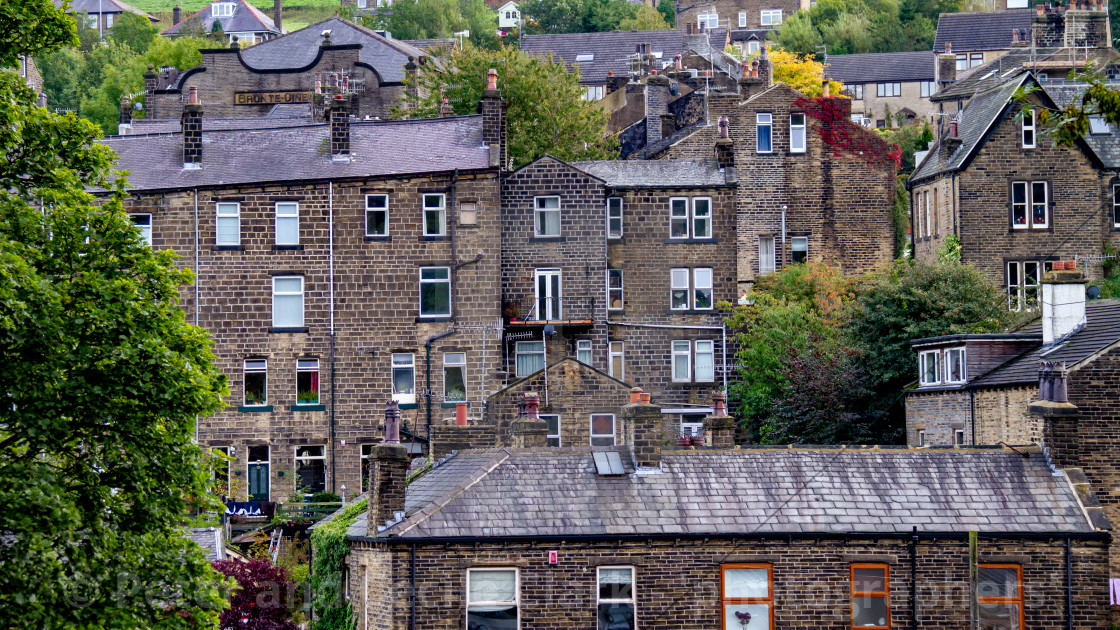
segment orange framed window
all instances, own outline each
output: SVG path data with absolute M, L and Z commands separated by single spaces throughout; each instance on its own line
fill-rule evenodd
M 887 630 L 891 627 L 890 620 L 889 565 L 876 563 L 852 563 L 850 567 L 851 617 L 852 628 L 881 630 Z
M 721 564 L 721 605 L 722 629 L 727 630 L 772 630 L 774 614 L 773 597 L 773 568 L 771 564 L 749 564 Z
M 1015 564 L 979 564 L 978 568 L 977 599 L 980 621 L 980 627 L 984 630 L 1022 630 L 1024 622 L 1022 586 L 1022 566 Z

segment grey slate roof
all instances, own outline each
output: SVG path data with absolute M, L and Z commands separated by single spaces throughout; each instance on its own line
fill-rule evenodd
M 944 52 L 946 43 L 951 44 L 953 50 L 958 52 L 1009 49 L 1012 41 L 1012 31 L 1017 28 L 1030 30 L 1034 11 L 1030 9 L 1011 9 L 1003 11 L 963 13 L 944 13 L 939 16 L 933 51 L 938 53 Z
M 662 188 L 715 187 L 728 185 L 725 174 L 715 165 L 704 160 L 688 159 L 679 160 L 622 160 L 571 162 L 572 166 L 602 180 L 610 187 L 623 188 Z
M 307 115 L 302 117 L 290 116 L 235 117 L 229 118 L 203 118 L 203 128 L 211 131 L 224 130 L 241 130 L 307 126 L 313 123 L 310 112 L 309 106 L 303 104 L 302 108 L 307 110 Z M 168 119 L 133 119 L 131 135 L 174 133 L 181 131 L 181 122 L 179 118 Z
M 198 528 L 188 528 L 183 534 L 200 546 L 206 553 L 207 560 L 212 562 L 226 559 L 224 538 L 222 529 L 213 527 L 202 527 Z
M 772 29 L 734 29 L 729 32 L 731 42 L 743 42 L 751 40 L 756 40 L 762 42 L 766 41 L 769 35 L 775 31 Z
M 204 129 L 201 169 L 184 170 L 182 166 L 182 133 L 109 137 L 102 141 L 119 155 L 117 168 L 129 171 L 129 190 L 151 190 L 245 183 L 374 176 L 489 168 L 489 150 L 482 142 L 482 117 L 470 116 L 386 122 L 351 121 L 351 161 L 347 163 L 332 162 L 329 153 L 329 127 L 325 124 L 275 129 L 212 131 Z
M 1105 168 L 1120 168 L 1120 128 L 1114 125 L 1110 125 L 1110 132 L 1105 134 L 1091 134 L 1082 137 L 1100 160 Z M 1056 83 L 1046 82 L 1041 84 L 1043 89 L 1058 106 L 1065 106 L 1081 95 L 1088 87 L 1083 83 Z M 1120 89 L 1120 83 L 1109 83 L 1109 87 L 1113 89 Z
M 627 76 L 630 68 L 629 57 L 635 53 L 637 44 L 650 43 L 650 53 L 661 53 L 661 64 L 673 62 L 674 55 L 684 49 L 685 30 L 680 29 L 673 30 L 527 35 L 523 37 L 520 45 L 521 51 L 546 56 L 550 54 L 565 61 L 570 71 L 576 63 L 576 55 L 593 54 L 595 58 L 589 62 L 580 62 L 581 82 L 587 84 L 601 84 L 606 82 L 608 71 L 614 72 L 615 76 Z M 709 35 L 711 41 L 720 42 L 726 41 L 727 29 L 712 29 Z
M 379 534 L 406 540 L 445 537 L 521 537 L 593 535 L 803 533 L 910 532 L 914 526 L 925 532 L 1087 532 L 1094 531 L 1064 476 L 1054 475 L 1037 451 L 1029 459 L 1007 449 L 886 450 L 764 449 L 687 451 L 663 451 L 660 471 L 635 470 L 624 451 L 625 476 L 597 476 L 590 447 L 539 449 L 492 449 L 460 452 L 408 486 L 405 519 Z M 347 531 L 351 537 L 373 535 L 362 518 Z
M 70 5 L 70 13 L 77 14 L 83 11 L 90 15 L 97 15 L 99 12 L 104 14 L 130 12 L 146 17 L 153 22 L 159 22 L 159 19 L 120 0 L 71 0 Z M 62 1 L 60 0 L 52 0 L 55 7 L 62 7 Z
M 395 40 L 406 44 L 423 51 L 429 51 L 435 48 L 442 48 L 447 47 L 455 49 L 459 47 L 459 43 L 458 39 L 450 38 L 452 39 L 432 39 L 410 40 Z
M 1016 90 L 1030 76 L 1026 73 L 1019 73 L 1011 80 L 1006 81 L 996 87 L 975 95 L 959 114 L 958 133 L 961 143 L 950 155 L 943 155 L 937 143 L 912 175 L 910 181 L 915 183 L 943 172 L 960 168 L 974 149 L 980 144 L 988 130 L 1002 114 Z M 937 142 L 945 142 L 943 137 Z
M 269 41 L 241 50 L 242 59 L 252 68 L 264 70 L 302 68 L 313 62 L 318 54 L 322 41 L 321 33 L 325 30 L 331 30 L 330 40 L 333 45 L 362 44 L 359 59 L 375 68 L 385 83 L 399 83 L 404 77 L 404 67 L 409 56 L 419 59 L 425 52 L 401 40 L 388 39 L 367 28 L 337 17 L 333 17 Z
M 204 31 L 210 33 L 214 22 L 220 22 L 224 33 L 229 34 L 247 32 L 270 32 L 278 34 L 282 31 L 276 27 L 272 18 L 244 0 L 219 0 L 224 3 L 231 2 L 235 4 L 232 15 L 217 17 L 212 15 L 211 5 L 206 5 L 202 10 L 184 18 L 182 22 L 172 26 L 162 33 L 171 36 L 178 34 L 180 27 L 190 19 L 197 17 Z
M 915 52 L 876 53 L 841 55 L 828 55 L 824 72 L 827 77 L 846 83 L 902 82 L 919 81 L 932 81 L 934 77 L 935 56 L 926 50 Z
M 972 381 L 969 388 L 1037 383 L 1040 360 L 1065 362 L 1070 369 L 1100 351 L 1120 341 L 1120 300 L 1088 301 L 1086 308 L 1086 321 L 1083 327 L 1059 343 L 1049 347 L 1040 346 Z M 1041 324 L 1033 324 L 1022 332 L 1041 332 Z
M 1057 48 L 1037 49 L 1032 53 L 1028 47 L 1014 49 L 1010 52 L 992 61 L 958 75 L 956 81 L 932 96 L 930 100 L 936 102 L 967 100 L 975 94 L 996 86 L 1034 67 L 1040 72 L 1045 72 L 1045 67 L 1050 64 L 1059 69 L 1070 66 L 1071 55 L 1075 54 L 1082 63 L 1087 56 L 1098 67 L 1105 67 L 1119 55 L 1116 50 L 1111 48 L 1081 49 Z

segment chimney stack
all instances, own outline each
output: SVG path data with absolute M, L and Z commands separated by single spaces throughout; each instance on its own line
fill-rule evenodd
M 176 4 L 173 9 L 173 26 L 179 24 L 182 20 L 182 14 L 180 6 Z
M 282 24 L 282 0 L 274 0 L 274 13 L 273 18 L 276 29 L 282 33 L 283 33 Z
M 648 402 L 648 394 L 642 392 L 641 396 L 644 402 L 626 404 L 621 411 L 621 419 L 624 424 L 627 440 L 627 444 L 631 447 L 632 454 L 639 467 L 652 468 L 659 468 L 661 461 L 662 436 L 661 425 L 662 418 L 661 407 Z
M 822 81 L 822 98 L 830 98 L 829 80 L 827 78 Z
M 1041 418 L 1043 422 L 1042 440 L 1050 461 L 1057 468 L 1075 467 L 1079 466 L 1079 426 L 1080 410 L 1067 400 L 1067 372 L 1064 362 L 1040 361 L 1040 400 L 1030 405 L 1030 413 Z
M 510 167 L 507 161 L 506 113 L 507 104 L 503 101 L 497 84 L 498 74 L 496 68 L 489 68 L 487 75 L 487 89 L 483 91 L 478 110 L 483 118 L 483 142 L 490 150 L 490 166 L 504 171 Z
M 713 396 L 713 402 L 714 412 L 704 420 L 703 430 L 708 445 L 718 448 L 731 448 L 735 446 L 735 440 L 736 424 L 734 419 L 727 415 L 726 403 L 728 395 L 724 392 L 715 392 Z
M 202 107 L 199 101 L 196 86 L 190 86 L 188 94 L 188 103 L 184 105 L 181 120 L 181 128 L 183 139 L 183 169 L 196 169 L 201 168 L 202 152 Z
M 132 112 L 131 100 L 127 95 L 123 95 L 120 103 L 119 110 L 118 135 L 126 135 L 131 128 Z
M 727 116 L 722 116 L 718 119 L 719 137 L 716 142 L 716 157 L 719 168 L 724 169 L 734 168 L 734 143 L 729 134 L 729 122 Z
M 539 396 L 536 392 L 528 391 L 520 399 L 518 404 L 523 406 L 524 415 L 511 423 L 510 428 L 511 446 L 517 448 L 543 448 L 547 446 L 548 427 L 546 423 L 539 418 L 539 407 L 540 403 Z
M 332 102 L 329 115 L 330 129 L 331 159 L 336 162 L 350 162 L 350 103 L 342 94 L 337 94 Z
M 409 463 L 408 448 L 399 443 L 399 433 L 400 412 L 397 402 L 390 400 L 385 404 L 385 441 L 375 447 L 371 456 L 368 505 L 367 512 L 369 535 L 376 535 L 379 527 L 403 517 L 404 510 L 407 473 Z
M 1045 345 L 1052 344 L 1074 331 L 1086 322 L 1086 302 L 1085 287 L 1086 281 L 1083 274 L 1077 270 L 1075 261 L 1054 262 L 1051 271 L 1044 274 L 1042 281 L 1042 317 L 1043 341 Z

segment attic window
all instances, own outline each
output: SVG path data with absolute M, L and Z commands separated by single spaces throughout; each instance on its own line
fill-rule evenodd
M 602 476 L 617 476 L 624 475 L 625 473 L 619 453 L 615 451 L 606 451 L 604 452 L 594 452 L 593 456 L 597 471 L 597 475 Z
M 1105 134 L 1109 134 L 1111 130 L 1108 122 L 1098 115 L 1089 116 L 1089 127 L 1091 135 Z
M 212 5 L 212 17 L 228 17 L 233 15 L 234 9 L 234 4 L 226 2 L 219 2 Z
M 576 62 L 579 63 L 594 62 L 594 54 L 578 54 L 576 57 Z

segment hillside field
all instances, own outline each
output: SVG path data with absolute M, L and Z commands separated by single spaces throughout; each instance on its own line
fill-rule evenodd
M 339 0 L 283 0 L 283 26 L 285 30 L 292 31 L 333 16 L 340 6 Z M 186 17 L 209 5 L 210 0 L 128 0 L 131 6 L 149 13 L 160 19 L 157 26 L 161 31 L 172 26 L 172 8 L 178 3 Z M 271 16 L 273 8 L 272 0 L 249 0 L 254 7 Z

